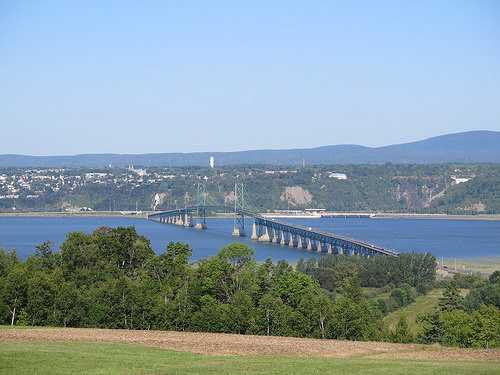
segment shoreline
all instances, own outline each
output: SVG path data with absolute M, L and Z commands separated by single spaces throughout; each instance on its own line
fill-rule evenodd
M 444 220 L 463 220 L 486 221 L 500 221 L 500 214 L 457 215 L 441 214 L 425 214 L 365 212 L 366 213 L 357 212 L 339 213 L 341 212 L 329 213 L 329 217 L 323 217 L 316 215 L 282 215 L 274 213 L 265 212 L 260 214 L 271 219 L 334 219 L 351 218 L 384 219 L 421 219 Z M 0 217 L 116 217 L 138 219 L 146 219 L 148 214 L 154 213 L 151 211 L 147 211 L 138 213 L 127 211 L 101 211 L 83 212 L 32 211 L 28 212 L 0 212 Z M 231 218 L 232 214 L 226 213 L 213 216 L 207 216 L 207 218 L 215 219 L 220 218 Z
M 467 220 L 490 221 L 500 221 L 500 214 L 489 214 L 467 215 L 460 215 L 438 214 L 420 214 L 398 213 L 376 213 L 371 216 L 372 219 L 422 219 L 445 220 Z

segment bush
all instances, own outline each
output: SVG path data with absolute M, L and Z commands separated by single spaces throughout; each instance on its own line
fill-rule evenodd
M 491 348 L 500 346 L 500 310 L 493 306 L 482 305 L 479 309 L 471 313 L 458 309 L 440 312 L 436 311 L 419 318 L 419 322 L 422 323 L 422 331 L 418 338 L 421 343 L 439 343 L 450 346 L 487 348 Z
M 402 315 L 399 319 L 397 324 L 394 330 L 389 333 L 389 339 L 391 342 L 404 343 L 409 343 L 415 340 L 414 338 L 409 329 L 409 328 L 406 316 Z

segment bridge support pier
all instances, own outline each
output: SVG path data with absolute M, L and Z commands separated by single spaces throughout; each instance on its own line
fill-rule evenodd
M 282 230 L 281 232 L 281 236 L 280 245 L 284 246 L 285 244 L 286 246 L 285 234 Z
M 184 224 L 183 220 L 181 215 L 180 214 L 177 218 L 176 223 L 176 225 L 181 226 L 185 225 Z
M 328 254 L 332 254 L 333 252 L 331 243 L 328 243 L 327 246 L 327 252 Z
M 257 224 L 254 222 L 252 226 L 252 229 L 251 240 L 258 240 L 257 228 Z
M 302 237 L 299 235 L 297 235 L 297 248 L 303 248 Z
M 187 212 L 184 216 L 184 226 L 187 227 L 192 227 L 193 225 L 192 218 Z
M 199 230 L 203 230 L 207 229 L 207 228 L 206 224 L 202 223 L 197 223 L 196 222 L 195 229 Z
M 278 243 L 278 231 L 277 233 L 276 229 L 272 228 L 271 235 L 272 236 L 271 241 L 273 243 Z
M 321 241 L 318 241 L 317 243 L 316 250 L 318 253 L 322 253 L 322 245 Z
M 232 236 L 237 237 L 243 237 L 244 235 L 243 231 L 239 228 L 237 227 L 233 227 Z
M 289 239 L 288 246 L 291 248 L 295 247 L 294 241 L 294 237 L 292 233 L 289 233 Z
M 263 234 L 257 239 L 261 242 L 269 242 L 270 240 L 269 232 L 268 231 L 268 227 L 266 226 L 264 226 L 264 230 Z
M 306 248 L 308 251 L 312 251 L 313 245 L 312 247 L 312 242 L 310 238 L 306 238 Z

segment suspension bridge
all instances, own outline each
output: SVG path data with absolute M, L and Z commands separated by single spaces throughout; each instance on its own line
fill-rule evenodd
M 399 255 L 395 250 L 387 249 L 364 241 L 346 237 L 297 224 L 293 224 L 272 218 L 268 218 L 245 207 L 244 192 L 243 184 L 237 183 L 234 190 L 235 196 L 232 212 L 234 220 L 232 235 L 238 237 L 249 235 L 252 240 L 311 251 L 319 253 L 337 255 L 349 255 L 372 256 L 382 255 L 395 257 Z M 186 205 L 182 208 L 156 212 L 148 215 L 148 219 L 162 223 L 203 230 L 207 229 L 207 213 L 223 210 L 227 211 L 227 207 L 206 204 L 206 192 L 204 186 L 198 184 L 197 205 Z M 246 233 L 245 218 L 253 221 L 250 232 Z

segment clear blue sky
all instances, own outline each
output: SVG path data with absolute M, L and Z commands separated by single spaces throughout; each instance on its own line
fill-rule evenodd
M 332 144 L 353 143 L 373 146 L 409 141 L 444 133 L 478 129 L 500 130 L 500 2 L 495 0 L 405 1 L 107 1 L 20 1 L 0 0 L 0 153 L 49 154 L 69 154 L 95 152 L 133 153 L 186 151 L 222 151 L 246 149 L 304 147 Z

